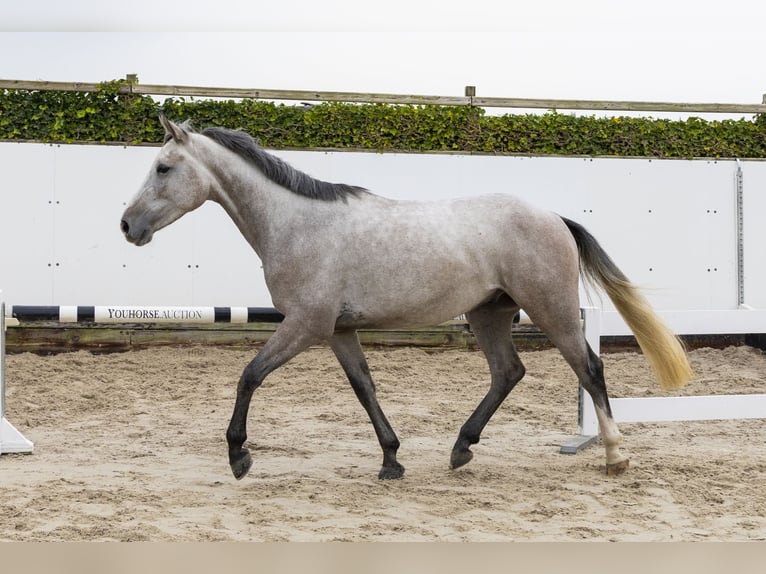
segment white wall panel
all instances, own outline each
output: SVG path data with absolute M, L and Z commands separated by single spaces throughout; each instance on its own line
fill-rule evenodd
M 52 146 L 8 143 L 0 145 L 0 283 L 5 301 L 53 301 L 54 248 L 55 160 L 56 149 Z
M 524 157 L 281 151 L 276 154 L 317 178 L 366 186 L 377 194 L 400 199 L 434 200 L 491 193 L 511 193 L 580 222 L 589 228 L 633 281 L 645 287 L 650 301 L 661 311 L 734 310 L 737 306 L 735 161 L 702 161 L 592 158 Z M 237 305 L 266 306 L 272 304 L 262 279 L 259 260 L 219 206 L 209 203 L 159 233 L 149 245 L 139 248 L 125 242 L 119 229 L 120 213 L 139 187 L 158 149 L 149 147 L 70 146 L 0 143 L 0 285 L 9 304 Z M 766 270 L 761 251 L 766 242 L 766 225 L 761 221 L 766 210 L 766 162 L 743 161 L 745 191 L 745 303 L 766 309 Z

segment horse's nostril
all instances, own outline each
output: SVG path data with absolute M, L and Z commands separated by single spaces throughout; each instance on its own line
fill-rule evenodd
M 129 225 L 127 221 L 123 219 L 120 224 L 120 228 L 123 233 L 127 235 L 129 231 Z

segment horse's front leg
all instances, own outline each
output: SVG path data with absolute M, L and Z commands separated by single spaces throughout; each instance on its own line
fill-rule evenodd
M 256 356 L 245 368 L 239 381 L 234 409 L 226 435 L 228 445 L 230 466 L 235 478 L 240 480 L 247 474 L 252 464 L 252 459 L 248 449 L 243 446 L 247 438 L 246 426 L 249 407 L 253 393 L 261 384 L 267 375 L 313 344 L 319 342 L 323 338 L 306 329 L 305 324 L 292 322 L 286 318 Z
M 400 444 L 396 435 L 377 401 L 375 387 L 371 377 L 367 362 L 355 331 L 335 333 L 331 340 L 331 346 L 337 358 L 344 370 L 356 395 L 368 414 L 373 425 L 384 455 L 382 467 L 378 475 L 379 479 L 397 479 L 402 477 L 404 473 L 404 467 L 397 462 L 396 456 Z

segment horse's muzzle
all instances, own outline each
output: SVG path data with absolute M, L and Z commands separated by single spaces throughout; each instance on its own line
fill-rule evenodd
M 139 225 L 133 225 L 125 218 L 123 218 L 120 223 L 120 228 L 127 241 L 135 245 L 140 246 L 144 245 L 150 242 L 153 235 L 151 231 L 148 227 L 143 227 Z

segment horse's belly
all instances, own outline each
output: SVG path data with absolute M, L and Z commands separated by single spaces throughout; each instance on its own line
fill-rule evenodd
M 498 295 L 498 289 L 491 285 L 468 285 L 458 282 L 448 281 L 426 284 L 404 286 L 392 284 L 390 290 L 380 290 L 373 298 L 368 296 L 355 300 L 351 299 L 343 305 L 336 324 L 336 328 L 386 328 L 434 326 L 453 319 Z M 381 287 L 391 283 L 383 281 Z

